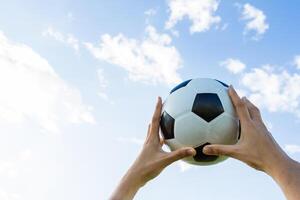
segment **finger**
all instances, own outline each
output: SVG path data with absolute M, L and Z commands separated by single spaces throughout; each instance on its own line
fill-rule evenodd
M 169 165 L 174 162 L 183 158 L 191 156 L 195 156 L 196 154 L 196 152 L 194 148 L 188 147 L 186 148 L 184 148 L 178 149 L 172 152 L 168 153 L 166 157 L 164 158 L 164 162 L 165 166 Z
M 248 108 L 249 112 L 250 115 L 252 119 L 257 121 L 262 122 L 262 118 L 259 110 L 251 101 L 246 98 L 246 104 Z
M 146 142 L 149 138 L 151 126 L 151 124 L 148 124 L 147 134 L 146 137 Z
M 162 106 L 162 102 L 161 97 L 158 97 L 158 98 L 156 106 L 152 119 L 150 131 L 150 137 L 152 137 L 159 142 L 159 126 L 161 114 Z
M 160 137 L 160 145 L 163 146 L 165 142 L 163 138 Z
M 235 157 L 237 153 L 237 150 L 236 145 L 222 145 L 215 144 L 211 145 L 206 145 L 203 149 L 203 153 L 209 155 L 222 155 L 226 156 Z
M 248 109 L 246 105 L 245 98 L 241 99 L 231 85 L 229 88 L 229 95 L 233 103 L 236 110 L 238 116 L 241 121 L 241 124 L 245 124 L 246 123 L 251 119 L 250 116 Z

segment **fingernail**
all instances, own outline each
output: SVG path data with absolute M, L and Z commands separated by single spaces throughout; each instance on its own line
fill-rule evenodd
M 207 146 L 205 146 L 203 149 L 203 153 L 208 153 L 212 150 Z
M 187 151 L 189 155 L 194 155 L 195 154 L 195 150 L 193 149 L 188 149 L 188 151 Z

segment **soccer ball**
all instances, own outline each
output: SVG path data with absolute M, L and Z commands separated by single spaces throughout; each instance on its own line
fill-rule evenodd
M 230 98 L 228 94 L 228 85 L 216 79 L 200 78 L 185 81 L 176 86 L 171 92 L 163 104 L 162 113 L 160 123 L 160 131 L 167 145 L 172 151 L 182 147 L 193 147 L 197 152 L 195 156 L 183 159 L 185 161 L 191 164 L 200 165 L 210 165 L 218 163 L 225 160 L 227 156 L 218 156 L 206 155 L 201 151 L 205 145 L 212 144 L 234 144 L 238 141 L 240 134 L 239 120 L 238 119 Z

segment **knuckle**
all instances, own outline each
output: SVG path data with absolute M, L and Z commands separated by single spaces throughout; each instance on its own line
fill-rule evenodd
M 224 148 L 223 155 L 231 157 L 237 157 L 235 156 L 239 153 L 239 149 L 237 145 L 234 145 L 229 147 L 225 150 Z
M 223 153 L 221 149 L 217 148 L 212 148 L 211 151 L 213 154 L 219 155 Z
M 213 149 L 213 153 L 219 155 L 223 154 L 223 151 L 219 149 Z
M 230 156 L 232 156 L 232 152 L 233 153 L 231 149 L 226 149 L 225 151 L 225 149 L 221 151 L 220 150 L 219 155 Z
M 260 113 L 260 111 L 258 107 L 254 106 L 252 107 L 253 111 L 254 111 L 258 113 Z
M 185 156 L 186 155 L 186 151 L 183 150 L 178 152 L 176 157 L 179 158 L 181 158 Z
M 157 116 L 153 116 L 152 119 L 152 123 L 157 122 L 159 119 L 159 117 Z
M 241 108 L 245 106 L 245 104 L 242 100 L 238 100 L 236 104 L 237 107 L 240 108 Z
M 155 112 L 158 112 L 156 113 L 160 112 L 161 108 L 161 105 L 156 105 Z

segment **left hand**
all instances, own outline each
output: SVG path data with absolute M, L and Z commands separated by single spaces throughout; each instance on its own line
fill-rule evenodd
M 165 152 L 162 148 L 163 143 L 163 139 L 160 138 L 159 133 L 160 119 L 162 107 L 162 101 L 159 96 L 156 106 L 155 111 L 153 115 L 152 120 L 148 127 L 147 137 L 146 138 L 141 152 L 135 161 L 121 181 L 119 186 L 114 194 L 115 196 L 119 192 L 126 191 L 120 195 L 121 199 L 132 199 L 135 194 L 140 187 L 144 185 L 150 180 L 154 178 L 159 175 L 164 168 L 176 161 L 186 157 L 193 156 L 196 154 L 196 151 L 190 147 L 182 148 L 172 152 Z M 118 198 L 110 198 L 113 199 L 120 199 Z

